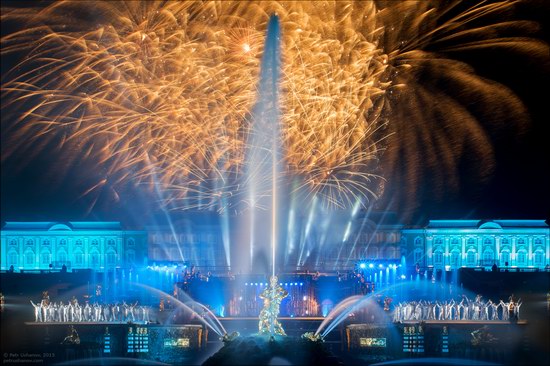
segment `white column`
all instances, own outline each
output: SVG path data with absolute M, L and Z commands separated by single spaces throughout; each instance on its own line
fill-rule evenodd
M 510 266 L 512 266 L 516 265 L 516 246 L 517 236 L 515 235 L 511 237 L 512 243 L 512 248 L 511 261 Z
M 527 264 L 528 266 L 533 265 L 533 237 L 531 234 L 528 238 L 528 253 Z

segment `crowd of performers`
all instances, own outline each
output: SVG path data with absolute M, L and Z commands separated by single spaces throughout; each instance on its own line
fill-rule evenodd
M 74 297 L 66 303 L 61 302 L 51 302 L 47 293 L 37 305 L 31 299 L 31 303 L 34 308 L 35 322 L 145 322 L 150 322 L 151 308 L 147 306 L 142 306 L 137 303 L 131 304 L 127 304 L 126 302 L 110 304 L 100 304 L 98 303 L 90 304 L 87 300 L 84 305 L 79 304 L 78 300 Z
M 495 320 L 512 321 L 518 320 L 520 308 L 522 304 L 521 299 L 516 301 L 512 294 L 507 303 L 502 300 L 498 303 L 491 300 L 484 301 L 481 295 L 477 295 L 473 301 L 464 295 L 459 303 L 453 299 L 449 301 L 423 301 L 425 300 L 398 303 L 394 308 L 393 317 L 393 322 L 432 320 L 458 320 L 491 321 Z

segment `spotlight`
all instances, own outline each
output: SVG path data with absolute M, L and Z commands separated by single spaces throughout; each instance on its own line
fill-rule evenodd
M 370 268 L 374 268 L 374 264 L 371 263 L 367 266 Z
M 366 264 L 364 263 L 360 263 L 359 267 L 362 269 L 365 269 L 366 268 Z
M 405 275 L 401 275 L 400 278 L 404 280 L 405 278 L 406 280 L 406 276 Z
M 379 264 L 379 268 L 384 268 L 383 264 Z
M 304 283 L 300 283 L 300 286 L 304 285 L 302 284 Z

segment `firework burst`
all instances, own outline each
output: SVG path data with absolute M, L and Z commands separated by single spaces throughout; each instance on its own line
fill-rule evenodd
M 431 169 L 438 185 L 457 185 L 459 161 L 465 149 L 473 148 L 480 159 L 476 172 L 486 172 L 491 163 L 492 147 L 485 128 L 463 102 L 469 98 L 483 99 L 483 105 L 510 106 L 503 113 L 522 111 L 521 104 L 510 92 L 495 83 L 479 78 L 467 64 L 452 59 L 453 51 L 499 46 L 531 51 L 545 47 L 532 39 L 503 37 L 490 31 L 519 27 L 520 23 L 482 23 L 514 6 L 511 2 L 480 5 L 447 15 L 456 5 L 421 2 L 326 1 L 322 2 L 132 2 L 77 2 L 65 1 L 42 8 L 5 9 L 2 21 L 20 23 L 23 29 L 2 36 L 2 56 L 22 57 L 20 62 L 2 80 L 3 109 L 9 117 L 2 121 L 2 132 L 10 138 L 2 147 L 3 162 L 23 150 L 36 154 L 54 148 L 69 152 L 74 162 L 89 161 L 96 168 L 88 173 L 96 179 L 85 192 L 90 195 L 107 184 L 120 190 L 129 183 L 163 188 L 163 204 L 174 209 L 225 207 L 228 197 L 237 196 L 242 185 L 246 147 L 251 135 L 251 114 L 257 99 L 257 85 L 266 27 L 270 14 L 278 13 L 282 30 L 281 127 L 284 152 L 282 179 L 296 181 L 295 190 L 307 197 L 319 196 L 328 206 L 349 207 L 359 199 L 377 198 L 384 192 L 384 176 L 401 184 L 396 175 L 407 181 L 407 194 L 414 194 L 423 169 Z M 438 83 L 471 93 L 461 99 L 437 87 Z M 522 32 L 534 25 L 522 22 Z M 441 171 L 450 178 L 443 183 Z M 397 174 L 403 165 L 407 171 Z

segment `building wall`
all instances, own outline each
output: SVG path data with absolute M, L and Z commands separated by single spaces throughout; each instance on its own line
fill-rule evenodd
M 511 267 L 537 268 L 544 269 L 550 262 L 550 251 L 549 226 L 542 220 L 499 220 L 487 221 L 465 220 L 432 220 L 424 229 L 403 229 L 402 238 L 407 263 L 413 265 L 417 263 L 422 267 L 432 266 L 439 269 L 447 268 L 472 267 L 490 267 L 495 264 L 500 267 L 505 267 L 507 263 Z
M 129 231 L 123 230 L 118 222 L 70 222 L 66 223 L 44 222 L 7 222 L 1 232 L 1 270 L 8 270 L 13 264 L 14 270 L 44 270 L 49 269 L 51 264 L 54 269 L 60 269 L 64 264 L 69 269 L 95 269 L 100 271 L 117 268 L 128 268 L 134 266 L 140 266 L 147 263 L 147 237 L 145 231 Z

